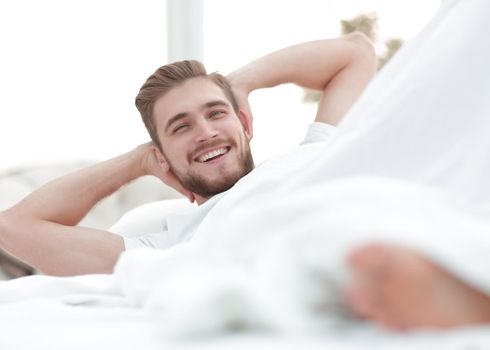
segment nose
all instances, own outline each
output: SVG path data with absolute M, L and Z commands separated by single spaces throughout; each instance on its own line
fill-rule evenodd
M 213 126 L 212 122 L 211 122 L 207 120 L 202 120 L 198 125 L 197 130 L 196 141 L 199 142 L 203 142 L 218 136 L 219 133 L 217 129 Z

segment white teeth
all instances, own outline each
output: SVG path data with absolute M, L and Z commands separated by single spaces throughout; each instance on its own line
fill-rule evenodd
M 225 148 L 221 148 L 216 150 L 215 150 L 200 156 L 198 159 L 199 162 L 204 162 L 219 155 L 225 154 L 227 151 L 227 149 Z

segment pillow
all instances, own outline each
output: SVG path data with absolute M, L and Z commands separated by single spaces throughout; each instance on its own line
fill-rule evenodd
M 151 232 L 157 232 L 161 230 L 161 225 L 162 219 L 166 217 L 170 213 L 190 207 L 194 205 L 185 198 L 179 198 L 177 199 L 168 199 L 160 201 L 148 203 L 135 208 L 123 215 L 115 224 L 110 227 L 109 231 L 128 238 L 135 237 Z

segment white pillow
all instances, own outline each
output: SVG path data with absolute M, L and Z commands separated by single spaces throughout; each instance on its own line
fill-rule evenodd
M 169 199 L 150 203 L 142 205 L 131 210 L 122 216 L 108 231 L 127 237 L 135 237 L 150 232 L 157 232 L 161 230 L 162 220 L 164 218 L 170 213 L 187 208 L 194 205 L 184 198 L 177 199 Z

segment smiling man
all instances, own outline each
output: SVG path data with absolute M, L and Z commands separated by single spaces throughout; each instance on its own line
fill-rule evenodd
M 239 211 L 246 197 L 250 208 L 256 209 L 256 197 L 269 190 L 271 200 L 260 202 L 265 207 L 275 204 L 278 184 L 292 179 L 284 188 L 301 192 L 310 185 L 311 179 L 303 175 L 306 184 L 294 180 L 314 163 L 325 182 L 325 172 L 336 168 L 332 158 L 343 160 L 342 156 L 353 150 L 359 161 L 343 164 L 347 173 L 377 173 L 382 168 L 390 170 L 404 159 L 404 174 L 412 174 L 421 153 L 428 152 L 427 143 L 413 143 L 413 135 L 429 134 L 429 144 L 438 144 L 433 132 L 426 133 L 426 123 L 430 121 L 440 127 L 456 121 L 457 129 L 449 147 L 442 147 L 443 155 L 456 144 L 461 144 L 460 135 L 473 139 L 479 135 L 482 120 L 487 121 L 488 107 L 475 114 L 478 122 L 472 123 L 467 108 L 478 103 L 463 103 L 472 96 L 488 101 L 484 92 L 488 90 L 481 73 L 490 55 L 490 49 L 479 40 L 478 33 L 469 31 L 466 36 L 454 36 L 454 23 L 460 23 L 463 14 L 484 20 L 488 1 L 448 1 L 447 10 L 457 5 L 472 12 L 455 10 L 450 21 L 442 21 L 442 30 L 429 25 L 429 45 L 424 38 L 422 46 L 412 45 L 411 50 L 418 49 L 416 59 L 398 60 L 398 65 L 384 75 L 393 81 L 394 88 L 376 95 L 376 114 L 369 110 L 371 100 L 357 111 L 357 119 L 343 130 L 343 142 L 333 157 L 322 157 L 327 148 L 324 142 L 360 95 L 375 72 L 375 56 L 372 46 L 363 35 L 354 34 L 336 39 L 315 41 L 286 48 L 254 61 L 224 78 L 216 73 L 208 74 L 199 63 L 191 61 L 178 62 L 159 68 L 142 87 L 136 103 L 153 141 L 120 156 L 55 180 L 36 191 L 12 208 L 0 214 L 0 247 L 43 272 L 58 275 L 112 272 L 119 255 L 126 249 L 144 246 L 163 249 L 191 239 L 215 205 L 225 199 L 219 209 Z M 348 305 L 356 314 L 395 329 L 405 329 L 423 326 L 452 327 L 490 322 L 490 296 L 466 283 L 421 254 L 401 246 L 377 244 L 361 247 L 350 255 L 349 260 L 354 280 L 346 294 Z M 76 226 L 94 205 L 129 182 L 143 175 L 154 175 L 200 205 L 166 223 L 161 231 L 135 239 L 125 239 L 107 231 Z M 314 123 L 310 125 L 304 143 L 293 151 L 265 162 L 255 169 L 250 153 L 249 142 L 252 136 L 251 115 L 247 100 L 251 91 L 285 83 L 292 83 L 323 92 Z M 419 59 L 425 55 L 434 62 L 433 54 L 440 58 L 440 52 L 425 49 L 439 43 L 456 57 L 434 69 L 432 65 L 421 65 Z M 386 110 L 388 119 L 380 119 L 388 125 L 403 118 L 403 133 L 384 133 L 379 117 Z M 216 226 L 226 233 L 237 220 L 221 221 L 224 214 L 216 209 L 211 233 L 216 233 Z M 480 82 L 471 94 L 466 94 L 468 84 L 447 84 L 447 76 L 456 81 L 463 81 L 472 74 L 476 77 L 471 83 Z M 389 147 L 418 144 L 420 151 L 414 158 L 412 149 L 406 156 Z M 264 234 L 265 211 L 260 207 L 254 213 L 260 226 L 255 234 Z M 312 209 L 309 202 L 293 202 L 293 212 L 306 214 Z M 369 141 L 347 143 L 360 128 Z M 277 214 L 274 220 L 287 225 L 294 219 Z M 407 66 L 412 68 L 411 83 L 417 82 L 414 89 L 407 86 Z M 373 161 L 386 153 L 393 156 L 380 165 Z M 480 60 L 479 64 L 460 65 L 469 57 Z M 408 106 L 424 106 L 414 114 Z M 376 118 L 370 126 L 361 117 Z M 462 169 L 467 167 L 467 153 L 462 152 L 464 159 Z M 366 148 L 376 158 L 366 159 Z M 461 130 L 462 125 L 472 125 L 475 129 Z M 408 108 L 409 117 L 404 119 L 403 108 Z M 482 157 L 475 157 L 481 170 Z M 442 95 L 431 94 L 427 99 L 429 89 Z M 464 31 L 482 26 L 467 26 Z M 429 157 L 430 166 L 437 157 Z M 444 180 L 452 174 L 444 171 Z M 432 178 L 434 169 L 428 166 Z
M 376 64 L 373 47 L 363 34 L 354 33 L 340 38 L 314 41 L 293 46 L 271 53 L 233 72 L 226 78 L 216 73 L 208 74 L 203 65 L 195 61 L 181 61 L 161 67 L 143 85 L 136 99 L 136 104 L 152 140 L 125 154 L 52 181 L 31 194 L 15 206 L 0 213 L 0 248 L 46 274 L 65 275 L 112 272 L 116 262 L 123 250 L 144 246 L 163 249 L 190 239 L 213 206 L 224 196 L 234 191 L 237 183 L 255 173 L 249 143 L 252 136 L 252 118 L 247 98 L 252 91 L 285 83 L 291 83 L 324 92 L 314 121 L 304 142 L 311 143 L 325 140 L 361 93 L 375 72 Z M 136 239 L 124 239 L 120 236 L 104 230 L 77 226 L 81 219 L 101 200 L 133 180 L 144 175 L 154 175 L 199 205 L 178 220 L 170 221 L 161 232 L 150 233 Z M 307 147 L 301 147 L 295 157 L 302 162 L 307 158 Z M 288 165 L 297 170 L 297 162 L 288 161 Z M 255 180 L 262 181 L 263 176 L 255 176 Z M 277 176 L 283 177 L 283 166 Z
M 204 67 L 198 61 L 186 61 L 160 68 L 142 88 L 136 100 L 137 106 L 157 148 L 156 156 L 166 172 L 172 173 L 184 189 L 191 192 L 198 204 L 202 204 L 205 200 L 232 187 L 238 180 L 253 170 L 254 164 L 249 144 L 252 134 L 251 116 L 240 110 L 227 80 L 217 74 L 206 75 Z M 180 69 L 170 78 L 171 70 L 176 70 L 177 65 Z M 182 74 L 175 81 L 178 72 Z

